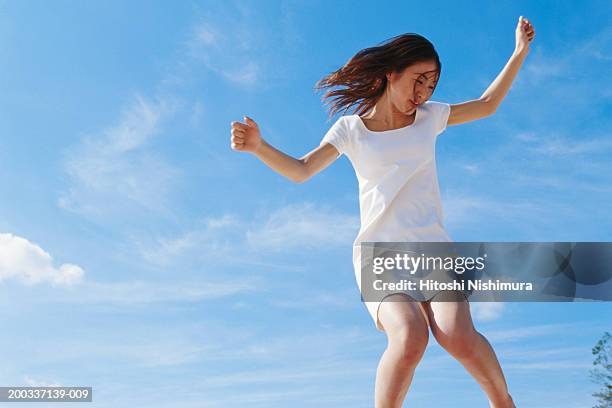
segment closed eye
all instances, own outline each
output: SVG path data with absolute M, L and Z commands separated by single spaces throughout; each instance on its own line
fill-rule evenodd
M 423 82 L 419 80 L 416 80 L 417 83 L 422 84 L 423 84 Z M 429 89 L 433 90 L 435 88 L 433 87 L 429 87 Z

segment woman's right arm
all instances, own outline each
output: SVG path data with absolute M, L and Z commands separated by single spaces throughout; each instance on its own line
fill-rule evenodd
M 236 122 L 232 122 L 231 127 L 231 146 L 233 150 L 252 153 L 271 168 L 280 174 L 297 183 L 303 183 L 335 161 L 339 154 L 333 145 L 326 143 L 316 148 L 298 160 L 278 150 L 269 144 L 261 137 L 259 129 L 257 125 L 252 119 L 245 117 L 245 123 Z

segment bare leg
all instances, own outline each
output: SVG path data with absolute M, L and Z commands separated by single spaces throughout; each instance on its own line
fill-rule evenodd
M 460 294 L 462 300 L 458 302 L 443 301 L 436 301 L 435 296 L 432 301 L 424 304 L 427 314 L 432 333 L 440 345 L 459 361 L 476 380 L 488 397 L 491 408 L 516 408 L 509 393 L 503 373 L 494 351 L 485 337 L 475 330 L 470 313 L 469 303 Z
M 387 336 L 388 342 L 387 347 L 382 356 L 377 371 L 375 389 L 375 408 L 400 408 L 413 378 L 415 368 L 424 354 L 428 340 L 429 333 L 424 311 L 418 302 L 408 300 L 405 295 L 395 294 L 385 298 L 378 311 L 378 318 Z

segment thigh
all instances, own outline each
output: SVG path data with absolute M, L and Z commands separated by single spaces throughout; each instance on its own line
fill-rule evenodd
M 398 293 L 390 295 L 384 298 L 379 307 L 378 314 L 378 318 L 384 331 L 388 334 L 399 333 L 408 330 L 423 331 L 427 331 L 427 314 L 422 302 L 411 300 L 407 295 Z
M 448 291 L 456 293 L 441 293 L 424 304 L 425 311 L 427 315 L 430 326 L 434 335 L 440 332 L 448 334 L 458 331 L 472 330 L 473 326 L 469 303 L 466 299 L 464 295 L 456 291 Z M 440 300 L 445 298 L 445 302 Z

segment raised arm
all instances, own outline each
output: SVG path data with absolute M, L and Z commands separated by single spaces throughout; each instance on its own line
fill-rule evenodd
M 451 109 L 447 126 L 454 125 L 470 122 L 494 114 L 509 90 L 529 50 L 529 45 L 535 36 L 535 31 L 531 23 L 521 15 L 515 31 L 516 43 L 515 49 L 504 68 L 479 99 L 451 105 Z
M 338 157 L 339 153 L 333 145 L 327 143 L 316 148 L 299 159 L 296 159 L 284 153 L 270 145 L 262 138 L 257 123 L 251 119 L 245 116 L 245 123 L 235 122 L 231 122 L 231 148 L 236 151 L 252 153 L 268 166 L 278 173 L 297 183 L 302 183 L 331 164 Z

